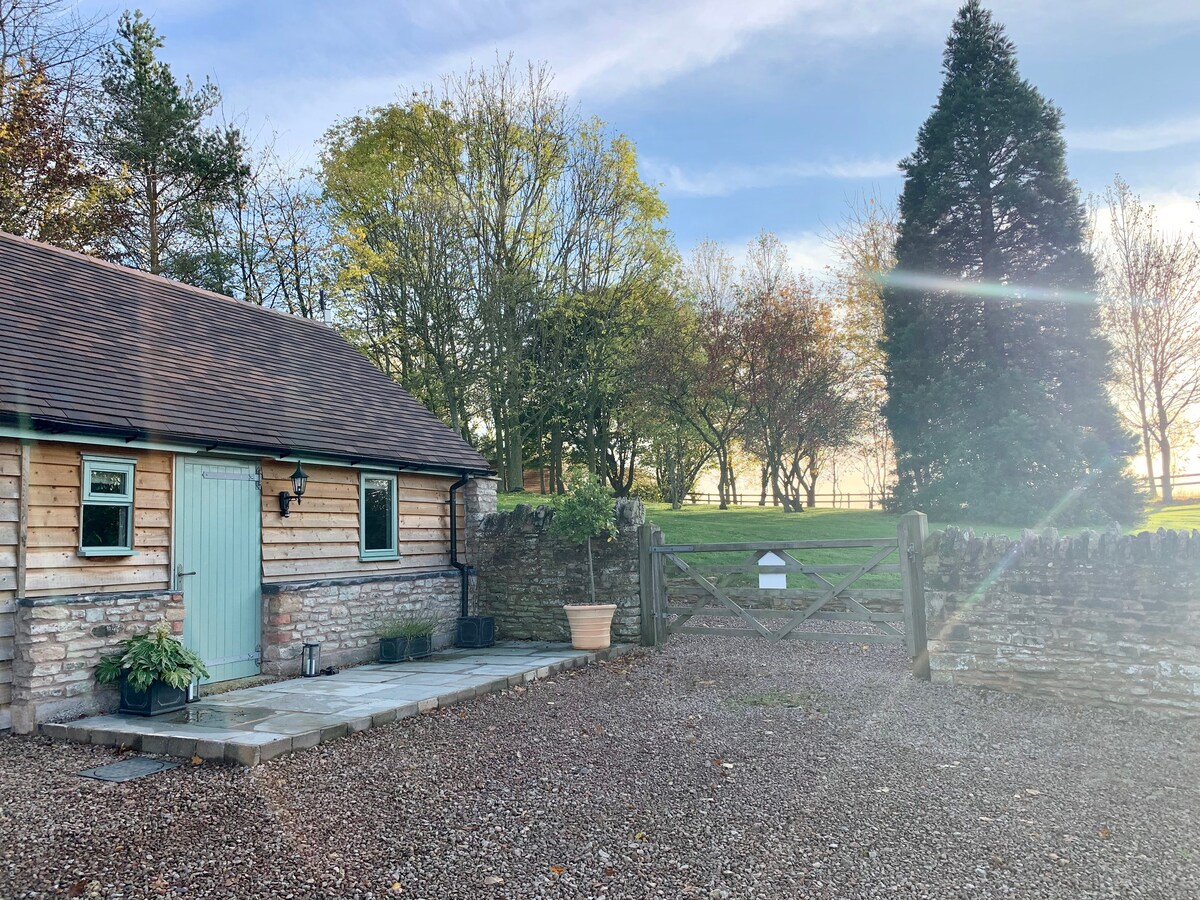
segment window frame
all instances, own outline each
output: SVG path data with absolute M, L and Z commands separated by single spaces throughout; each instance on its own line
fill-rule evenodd
M 399 510 L 398 489 L 398 477 L 395 473 L 360 471 L 359 492 L 360 561 L 400 560 L 398 538 L 398 514 Z M 368 480 L 385 480 L 389 482 L 391 503 L 389 519 L 390 539 L 390 546 L 386 548 L 367 549 L 366 544 L 366 496 Z
M 134 543 L 136 480 L 136 459 L 82 454 L 81 458 L 80 475 L 80 499 L 78 531 L 78 555 L 83 556 L 130 556 L 135 554 Z M 121 546 L 85 546 L 84 541 L 84 513 L 88 507 L 119 507 L 127 510 L 127 542 Z M 123 495 L 105 494 L 94 494 L 91 489 L 92 473 L 98 471 L 120 471 L 125 474 L 127 489 Z

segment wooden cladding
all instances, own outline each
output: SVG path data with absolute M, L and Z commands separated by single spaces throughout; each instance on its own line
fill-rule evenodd
M 290 517 L 284 518 L 279 514 L 278 493 L 291 490 L 290 475 L 296 464 L 268 460 L 263 466 L 263 573 L 265 582 L 274 582 L 410 572 L 448 568 L 450 527 L 447 494 L 452 478 L 404 473 L 397 475 L 398 560 L 360 560 L 360 470 L 304 464 L 310 478 L 301 503 L 292 505 Z
M 173 486 L 172 455 L 168 452 L 62 443 L 35 443 L 29 449 L 28 522 L 25 595 L 36 596 L 115 590 L 157 590 L 171 587 Z M 397 524 L 399 559 L 362 560 L 360 556 L 360 469 L 304 464 L 310 478 L 301 504 L 293 504 L 289 518 L 279 516 L 278 493 L 292 488 L 289 477 L 296 463 L 262 460 L 262 576 L 265 583 L 437 570 L 449 566 L 448 477 L 402 473 L 397 475 Z M 82 458 L 86 453 L 136 460 L 132 554 L 86 557 L 79 554 Z M 21 477 L 19 443 L 0 440 L 0 610 L 16 596 Z
M 0 439 L 0 608 L 6 608 L 15 597 L 17 579 L 18 535 L 20 515 L 21 481 L 21 449 L 16 440 Z
M 26 595 L 38 596 L 95 591 L 167 589 L 170 585 L 171 501 L 171 454 L 166 452 L 66 444 L 38 443 L 30 447 Z M 84 453 L 131 459 L 136 462 L 133 521 L 133 554 L 126 556 L 83 557 L 78 554 L 81 499 L 82 457 Z

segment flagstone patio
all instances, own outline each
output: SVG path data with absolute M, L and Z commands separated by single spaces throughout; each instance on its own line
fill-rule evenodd
M 107 746 L 125 746 L 145 753 L 233 762 L 249 766 L 415 714 L 531 681 L 627 652 L 630 647 L 618 646 L 599 652 L 576 651 L 565 644 L 513 641 L 485 649 L 449 649 L 422 660 L 393 664 L 367 664 L 343 670 L 334 675 L 292 679 L 235 690 L 205 698 L 179 711 L 149 718 L 123 715 L 102 715 L 60 724 L 43 724 L 42 733 L 63 740 Z

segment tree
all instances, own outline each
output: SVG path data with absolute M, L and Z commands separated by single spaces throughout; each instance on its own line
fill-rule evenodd
M 1139 434 L 1147 472 L 1153 486 L 1155 450 L 1158 457 L 1163 501 L 1173 500 L 1172 471 L 1177 433 L 1194 431 L 1195 422 L 1189 418 L 1200 401 L 1200 247 L 1193 238 L 1163 233 L 1156 225 L 1153 207 L 1145 205 L 1119 176 L 1103 195 L 1108 209 L 1108 230 L 1101 245 L 1105 327 L 1117 353 L 1119 393 Z
M 0 0 L 0 230 L 104 257 L 109 255 L 109 239 L 122 215 L 123 191 L 106 169 L 93 158 L 80 125 L 96 95 L 95 65 L 102 44 L 93 22 L 78 19 L 66 3 L 55 0 Z
M 579 121 L 552 87 L 549 71 L 532 67 L 522 74 L 507 60 L 486 71 L 472 70 L 398 104 L 347 120 L 328 132 L 321 164 L 324 190 L 345 268 L 340 286 L 352 338 L 388 372 L 467 437 L 474 430 L 494 449 L 504 488 L 520 491 L 527 458 L 550 470 L 551 486 L 562 487 L 565 462 L 572 453 L 621 493 L 630 491 L 644 445 L 629 372 L 638 344 L 650 339 L 656 310 L 668 302 L 662 283 L 674 264 L 674 252 L 661 222 L 666 210 L 656 191 L 640 179 L 634 146 L 596 120 Z
M 1132 516 L 1137 500 L 1124 463 L 1131 446 L 1106 391 L 1110 351 L 1099 329 L 1094 266 L 1083 245 L 1084 216 L 1076 187 L 1066 173 L 1060 113 L 1018 74 L 1014 47 L 978 0 L 970 0 L 960 9 L 944 54 L 944 82 L 933 112 L 919 131 L 916 151 L 900 164 L 905 174 L 896 251 L 897 270 L 883 296 L 889 398 L 884 410 L 897 447 L 897 504 L 918 506 L 941 518 L 971 517 L 1018 524 L 1042 516 L 1071 520 Z
M 591 539 L 602 537 L 610 541 L 618 535 L 612 495 L 602 481 L 589 472 L 580 472 L 573 477 L 566 493 L 556 507 L 548 529 L 551 533 L 569 543 L 586 544 L 588 553 L 590 601 L 595 604 L 595 582 Z
M 854 381 L 837 342 L 831 308 L 815 297 L 809 284 L 792 271 L 783 244 L 773 235 L 764 233 L 752 244 L 739 289 L 744 353 L 744 397 L 748 412 L 743 428 L 743 439 L 760 455 L 773 498 L 787 513 L 814 506 L 818 479 L 835 451 L 846 446 L 859 429 L 861 404 L 855 399 Z
M 128 223 L 118 232 L 117 249 L 122 262 L 154 273 L 203 281 L 204 232 L 210 225 L 212 206 L 229 200 L 240 180 L 248 175 L 240 132 L 232 128 L 205 128 L 203 123 L 221 102 L 218 89 L 209 81 L 195 89 L 190 81 L 180 86 L 167 64 L 156 57 L 164 42 L 140 11 L 121 15 L 115 44 L 105 57 L 102 84 L 104 93 L 103 120 L 97 127 L 97 146 L 102 158 L 114 169 L 124 169 L 130 190 Z
M 111 236 L 123 219 L 124 192 L 102 168 L 89 161 L 75 131 L 62 116 L 64 83 L 51 78 L 46 65 L 36 61 L 17 71 L 0 70 L 0 230 L 103 257 L 109 255 Z
M 744 322 L 738 304 L 738 285 L 732 259 L 726 250 L 710 240 L 699 243 L 679 273 L 678 283 L 689 312 L 681 316 L 670 340 L 661 343 L 651 378 L 663 388 L 663 400 L 679 420 L 686 421 L 712 449 L 718 465 L 718 491 L 721 510 L 736 501 L 736 476 L 733 462 L 736 444 L 748 413 L 744 391 L 745 345 L 742 332 Z
M 832 268 L 834 302 L 837 307 L 842 344 L 848 356 L 848 369 L 854 384 L 854 393 L 861 406 L 863 424 L 851 447 L 854 463 L 870 494 L 882 499 L 892 480 L 894 467 L 894 445 L 882 411 L 887 398 L 886 361 L 883 350 L 884 330 L 883 292 L 884 280 L 894 267 L 898 223 L 896 207 L 872 193 L 857 196 L 849 204 L 842 223 L 828 234 L 827 241 L 837 258 Z

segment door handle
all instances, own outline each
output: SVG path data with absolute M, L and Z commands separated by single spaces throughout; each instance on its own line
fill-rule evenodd
M 181 564 L 178 564 L 176 571 L 176 576 L 179 577 L 189 576 L 197 574 L 197 571 L 184 572 Z

